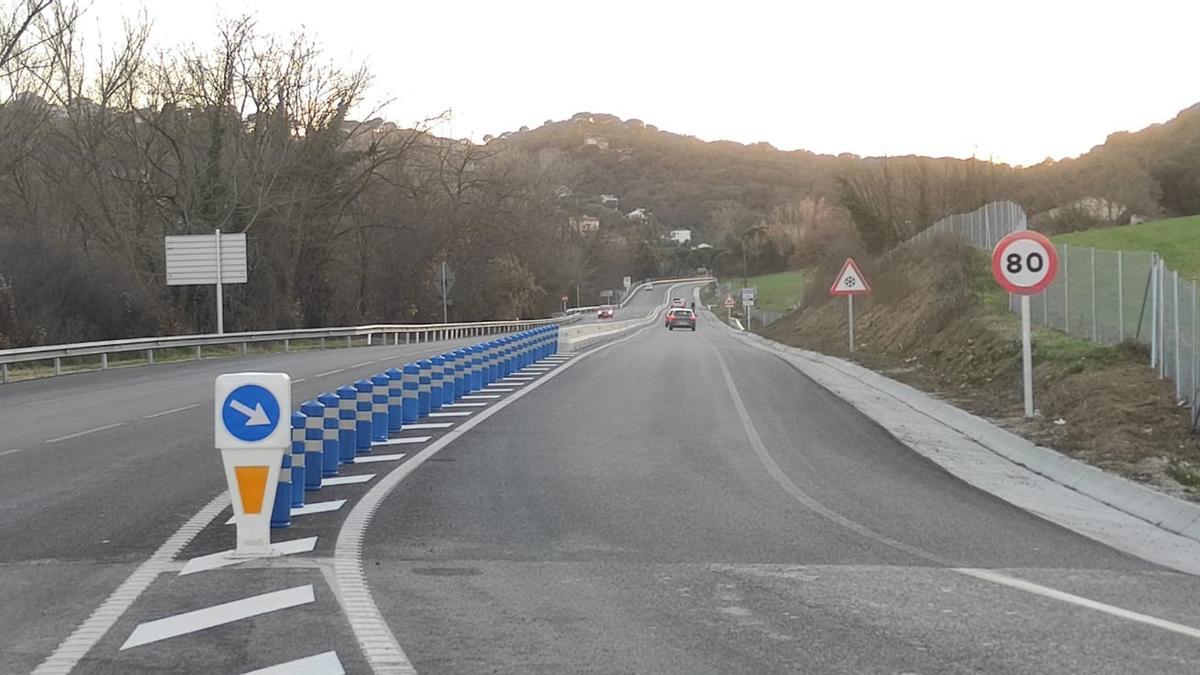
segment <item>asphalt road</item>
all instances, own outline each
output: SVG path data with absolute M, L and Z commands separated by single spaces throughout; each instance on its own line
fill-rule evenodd
M 274 541 L 315 538 L 312 552 L 184 576 L 184 563 L 231 548 L 232 530 L 217 513 L 80 658 L 77 673 L 243 672 L 332 651 L 348 673 L 369 671 L 361 646 L 380 638 L 355 636 L 345 612 L 362 604 L 334 582 L 335 545 L 357 509 L 392 470 L 412 469 L 375 511 L 363 542 L 361 566 L 374 605 L 419 673 L 530 672 L 1195 672 L 1200 637 L 1129 618 L 1139 612 L 1187 627 L 1200 626 L 1200 580 L 1140 561 L 1057 527 L 966 485 L 902 446 L 870 421 L 775 357 L 737 342 L 702 317 L 698 332 L 668 332 L 658 323 L 547 372 L 539 371 L 454 414 L 469 415 L 506 405 L 431 455 L 450 429 L 404 431 L 403 459 L 343 467 L 343 475 L 364 481 L 309 494 L 310 501 L 346 499 L 346 508 L 296 519 Z M 0 386 L 0 672 L 28 672 L 40 663 L 174 533 L 224 489 L 211 429 L 212 377 L 233 370 L 286 370 L 298 379 L 297 400 L 449 345 L 441 343 L 206 361 L 73 376 Z M 207 607 L 311 587 L 312 602 L 203 629 L 125 649 L 127 639 L 146 626 Z M 619 320 L 643 316 L 665 298 L 659 284 L 622 311 Z M 1096 611 L 1053 595 L 1070 593 L 1119 612 Z M 470 417 L 438 418 L 456 428 Z
M 1059 528 L 965 485 L 901 446 L 878 427 L 771 355 L 741 345 L 703 322 L 696 333 L 653 329 L 581 361 L 457 442 L 418 469 L 385 502 L 367 536 L 364 567 L 378 606 L 419 672 L 678 672 L 1194 672 L 1200 649 L 1198 640 L 964 574 L 958 568 L 984 569 L 1192 626 L 1200 625 L 1200 586 L 1195 578 L 1154 567 Z M 720 350 L 766 458 L 752 444 L 716 357 Z

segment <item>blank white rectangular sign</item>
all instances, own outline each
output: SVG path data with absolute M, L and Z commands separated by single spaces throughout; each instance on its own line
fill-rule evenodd
M 166 263 L 167 285 L 211 285 L 217 283 L 216 265 L 217 261 L 216 235 L 166 236 Z M 221 235 L 221 283 L 247 283 L 247 263 L 246 238 L 244 233 Z

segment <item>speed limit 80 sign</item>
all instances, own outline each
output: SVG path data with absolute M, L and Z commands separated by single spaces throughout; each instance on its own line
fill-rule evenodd
M 995 280 L 1008 292 L 1020 295 L 1033 295 L 1041 292 L 1054 280 L 1058 265 L 1057 252 L 1052 242 L 1042 234 L 1028 230 L 1011 233 L 999 241 L 992 254 L 992 269 Z

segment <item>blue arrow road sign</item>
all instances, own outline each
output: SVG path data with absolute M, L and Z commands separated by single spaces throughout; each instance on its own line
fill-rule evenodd
M 272 434 L 280 421 L 280 408 L 279 403 L 273 394 L 265 388 L 258 385 L 248 384 L 236 388 L 226 398 L 222 407 L 222 420 L 225 427 L 235 438 L 248 442 L 260 441 Z

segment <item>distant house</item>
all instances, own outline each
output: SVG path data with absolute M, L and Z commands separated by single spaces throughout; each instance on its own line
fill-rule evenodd
M 597 232 L 600 228 L 600 222 L 598 218 L 584 215 L 578 218 L 573 217 L 569 219 L 569 226 L 575 231 L 581 233 Z
M 602 150 L 608 150 L 609 146 L 609 142 L 606 138 L 592 137 L 587 137 L 585 140 L 585 145 L 591 146 L 595 146 Z
M 649 213 L 643 208 L 637 208 L 627 214 L 627 219 L 631 221 L 644 222 L 649 218 Z
M 619 204 L 619 198 L 611 194 L 603 194 L 599 196 L 601 204 L 606 207 L 616 208 Z
M 688 244 L 691 242 L 692 234 L 690 229 L 678 229 L 669 231 L 667 238 L 669 240 L 681 244 Z

